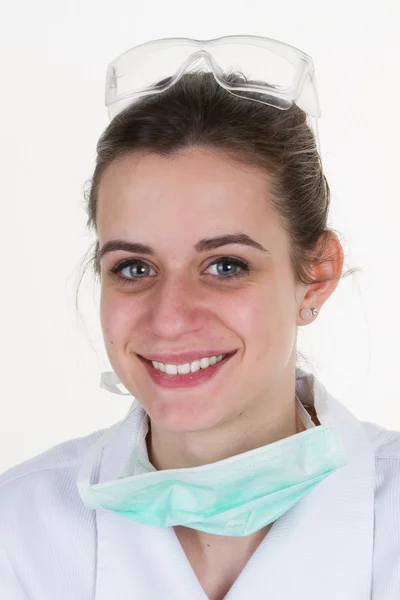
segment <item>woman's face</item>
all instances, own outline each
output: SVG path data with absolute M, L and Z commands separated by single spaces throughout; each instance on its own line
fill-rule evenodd
M 126 387 L 160 427 L 177 432 L 203 430 L 232 419 L 245 412 L 249 413 L 280 387 L 277 382 L 294 376 L 297 325 L 304 324 L 298 314 L 307 289 L 295 288 L 289 262 L 288 239 L 268 206 L 269 186 L 265 173 L 236 163 L 211 150 L 191 150 L 169 159 L 152 154 L 142 157 L 132 155 L 112 165 L 104 175 L 99 191 L 97 221 L 100 249 L 113 239 L 150 246 L 155 254 L 118 250 L 105 253 L 101 258 L 101 322 L 107 354 L 114 370 Z M 213 378 L 195 387 L 165 389 L 155 384 L 138 355 L 192 351 L 197 349 L 215 350 L 215 354 L 237 350 Z M 244 234 L 262 246 L 266 251 L 236 243 L 200 251 L 194 248 L 199 241 L 229 234 Z M 112 277 L 111 268 L 128 259 L 136 259 L 136 265 L 126 266 Z M 241 261 L 249 264 L 248 272 L 241 265 Z

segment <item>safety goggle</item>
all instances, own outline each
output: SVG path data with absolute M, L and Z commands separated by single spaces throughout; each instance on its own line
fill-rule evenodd
M 307 114 L 308 122 L 315 134 L 318 150 L 319 142 L 317 119 L 321 116 L 312 58 L 295 47 L 273 39 L 258 36 L 233 35 L 207 40 L 198 40 L 187 38 L 167 38 L 146 42 L 131 48 L 108 64 L 106 80 L 105 101 L 110 120 L 141 97 L 164 92 L 177 82 L 184 73 L 202 68 L 211 71 L 219 85 L 232 94 L 242 98 L 267 104 L 281 110 L 288 110 L 294 103 Z M 238 71 L 251 81 L 239 84 L 232 83 L 226 78 L 232 71 Z M 158 82 L 171 79 L 162 85 Z

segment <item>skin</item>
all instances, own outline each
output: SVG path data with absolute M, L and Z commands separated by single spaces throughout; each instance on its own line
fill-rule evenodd
M 308 286 L 295 284 L 290 267 L 288 238 L 269 205 L 270 183 L 264 171 L 235 162 L 219 151 L 192 148 L 167 159 L 153 154 L 142 156 L 133 154 L 111 165 L 105 173 L 99 189 L 97 223 L 100 248 L 110 239 L 124 239 L 149 245 L 156 249 L 156 255 L 148 256 L 117 250 L 101 258 L 101 324 L 107 353 L 112 367 L 125 386 L 144 407 L 150 418 L 151 430 L 147 440 L 150 461 L 159 469 L 191 467 L 211 463 L 276 441 L 305 429 L 295 412 L 295 381 L 297 328 L 308 324 L 299 315 L 301 308 L 321 308 L 336 288 L 338 281 Z M 158 388 L 135 353 L 178 352 L 198 348 L 239 350 L 215 378 L 197 387 L 177 390 Z M 192 246 L 200 239 L 235 232 L 245 232 L 272 253 L 268 256 L 253 248 L 233 244 L 197 254 Z M 335 260 L 313 268 L 318 278 L 341 273 L 343 262 L 342 246 L 333 234 L 330 251 Z M 250 273 L 229 283 L 224 266 L 212 262 L 221 257 L 244 259 L 250 263 Z M 134 257 L 143 260 L 142 270 L 126 266 L 119 275 L 137 283 L 124 285 L 111 276 L 108 270 L 124 259 Z M 243 556 L 248 556 L 264 531 L 242 538 L 234 538 L 235 553 L 240 543 Z M 189 531 L 204 553 L 211 539 L 216 551 L 226 538 Z M 242 271 L 236 265 L 232 272 Z

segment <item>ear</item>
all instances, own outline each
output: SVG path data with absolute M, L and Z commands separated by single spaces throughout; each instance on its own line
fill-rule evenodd
M 307 292 L 303 298 L 302 306 L 309 308 L 317 308 L 321 311 L 321 308 L 335 290 L 339 282 L 343 268 L 344 256 L 343 249 L 338 237 L 335 232 L 331 231 L 323 233 L 317 244 L 316 251 L 316 256 L 318 260 L 311 264 L 310 271 L 311 276 L 316 279 L 323 282 L 310 285 Z M 300 325 L 304 325 L 303 321 Z

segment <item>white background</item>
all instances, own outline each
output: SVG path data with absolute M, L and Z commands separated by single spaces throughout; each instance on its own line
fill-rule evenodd
M 331 2 L 316 0 L 181 1 L 83 0 L 22 0 L 3 4 L 0 28 L 1 108 L 1 314 L 0 472 L 65 440 L 83 436 L 121 420 L 130 408 L 132 396 L 117 396 L 99 388 L 100 372 L 111 369 L 104 348 L 99 319 L 99 289 L 88 272 L 82 283 L 79 314 L 75 309 L 75 292 L 83 258 L 93 238 L 87 234 L 82 191 L 94 168 L 96 142 L 109 121 L 104 101 L 106 65 L 132 46 L 152 39 L 177 36 L 205 39 L 235 34 L 252 34 L 281 39 L 313 56 L 322 112 L 320 131 L 323 164 L 333 193 L 329 225 L 340 232 L 345 255 L 345 267 L 360 267 L 362 272 L 341 281 L 313 324 L 299 328 L 299 350 L 310 360 L 304 370 L 313 370 L 329 391 L 361 420 L 375 422 L 389 429 L 400 430 L 400 394 L 397 377 L 400 366 L 399 283 L 400 235 L 399 181 L 400 11 L 397 0 L 336 0 Z

